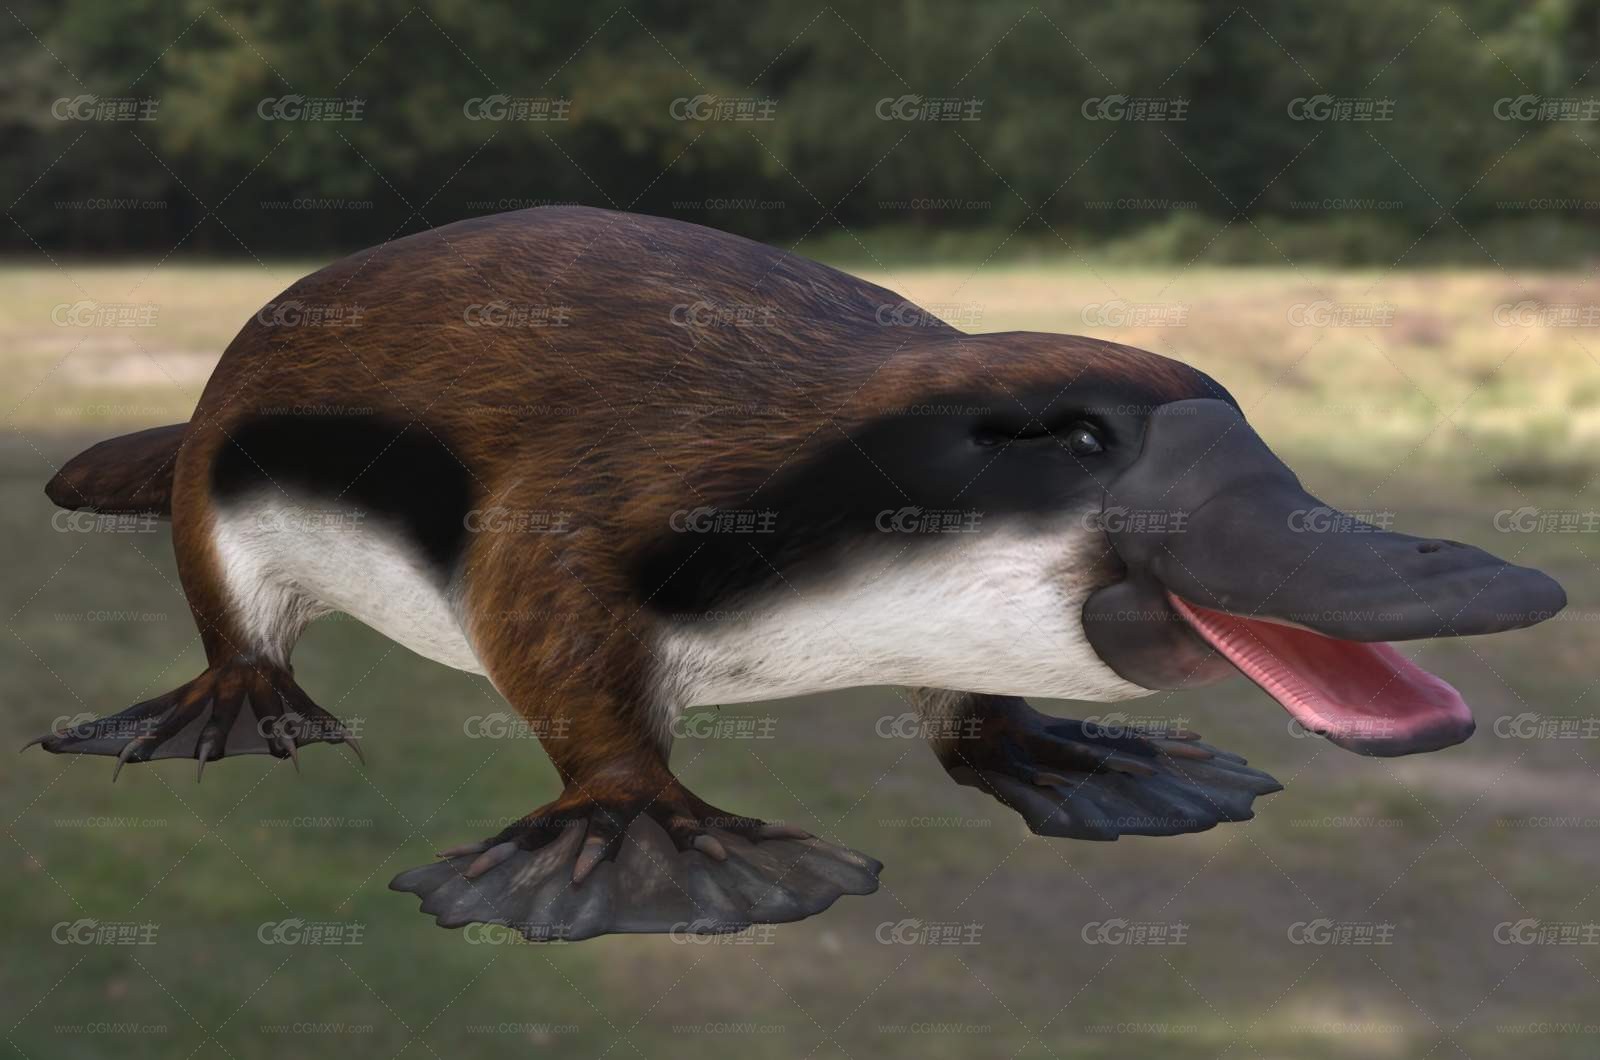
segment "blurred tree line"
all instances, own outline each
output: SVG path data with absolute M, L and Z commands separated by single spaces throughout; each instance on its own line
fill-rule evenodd
M 894 0 L 826 6 L 673 0 L 633 5 L 381 0 L 346 5 L 297 0 L 251 5 L 125 0 L 25 0 L 11 8 L 0 44 L 0 106 L 8 250 L 281 253 L 360 246 L 467 216 L 547 202 L 577 202 L 674 215 L 772 240 L 880 229 L 927 233 L 1021 231 L 1048 244 L 1119 241 L 1154 256 L 1182 257 L 1206 248 L 1226 221 L 1240 257 L 1276 262 L 1289 245 L 1341 259 L 1391 261 L 1419 239 L 1480 262 L 1479 233 L 1521 232 L 1494 245 L 1554 255 L 1582 254 L 1600 208 L 1600 0 L 1389 0 L 1351 5 L 1292 0 L 1249 8 L 1208 0 L 1115 3 Z

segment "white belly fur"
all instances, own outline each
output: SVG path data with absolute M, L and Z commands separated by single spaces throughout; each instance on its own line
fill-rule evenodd
M 1085 534 L 1078 520 L 1058 520 L 1055 525 L 984 526 L 982 534 L 949 534 L 936 541 L 889 542 L 860 552 L 821 577 L 775 590 L 707 617 L 675 622 L 656 645 L 662 711 L 670 714 L 690 706 L 753 701 L 861 685 L 888 684 L 1107 702 L 1146 695 L 1153 691 L 1125 681 L 1102 662 L 1084 637 L 1080 611 L 1092 587 L 1088 570 L 1105 543 L 1101 536 Z
M 232 602 L 243 625 L 259 650 L 285 657 L 306 623 L 321 614 L 344 612 L 418 654 L 453 668 L 481 674 L 484 670 L 470 644 L 453 601 L 405 537 L 369 515 L 352 516 L 316 501 L 296 502 L 274 489 L 253 496 L 217 512 L 215 542 Z

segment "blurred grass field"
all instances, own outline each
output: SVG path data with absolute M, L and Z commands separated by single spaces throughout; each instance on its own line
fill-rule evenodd
M 770 740 L 682 740 L 673 763 L 691 788 L 716 804 L 813 829 L 884 860 L 883 889 L 748 944 L 611 937 L 575 945 L 496 944 L 437 929 L 388 878 L 551 798 L 556 777 L 531 741 L 468 738 L 506 708 L 486 682 L 425 662 L 348 619 L 319 622 L 295 655 L 299 682 L 333 714 L 363 719 L 367 769 L 333 748 L 308 749 L 299 778 L 288 764 L 248 757 L 213 766 L 197 787 L 188 761 L 129 768 L 113 787 L 107 758 L 17 756 L 3 782 L 12 841 L 3 878 L 6 1038 L 22 1056 L 370 1055 L 1115 1056 L 1594 1056 L 1597 949 L 1498 943 L 1495 925 L 1522 920 L 1600 923 L 1600 748 L 1594 739 L 1519 739 L 1496 718 L 1594 716 L 1595 533 L 1500 533 L 1494 513 L 1515 508 L 1591 512 L 1600 414 L 1600 328 L 1564 326 L 1544 308 L 1596 302 L 1587 276 L 1482 270 L 1365 272 L 1026 264 L 881 269 L 868 261 L 859 272 L 977 331 L 1024 329 L 1096 334 L 1183 359 L 1216 375 L 1315 494 L 1346 509 L 1394 511 L 1397 530 L 1457 538 L 1554 573 L 1572 598 L 1567 614 L 1538 628 L 1480 640 L 1418 644 L 1415 656 L 1461 688 L 1477 711 L 1479 734 L 1453 750 L 1413 759 L 1367 760 L 1290 732 L 1281 710 L 1244 682 L 1124 705 L 1131 714 L 1184 717 L 1210 741 L 1243 754 L 1287 783 L 1249 822 L 1187 837 L 1091 844 L 1035 838 L 1001 805 L 949 781 L 919 741 L 878 737 L 878 719 L 910 709 L 890 688 L 723 709 L 725 715 L 773 718 Z M 0 266 L 0 313 L 10 429 L 0 446 L 9 559 L 4 566 L 6 729 L 17 746 L 63 717 L 107 713 L 184 681 L 204 667 L 163 529 L 123 535 L 59 532 L 41 488 L 55 466 L 87 444 L 126 429 L 185 420 L 212 364 L 241 323 L 311 264 L 77 264 Z M 1392 924 L 1392 944 L 1371 947 L 1290 945 L 1289 925 L 1318 918 Z M 1113 918 L 1187 925 L 1183 946 L 1088 945 L 1084 925 Z M 52 929 L 81 919 L 158 924 L 153 946 L 60 945 Z M 289 919 L 363 925 L 359 946 L 263 944 L 260 926 Z M 911 946 L 880 943 L 879 925 L 906 920 L 978 926 L 975 946 Z M 148 327 L 57 326 L 79 301 L 156 306 Z M 1348 306 L 1378 307 L 1383 327 L 1295 326 L 1341 319 Z M 1071 717 L 1104 708 L 1045 704 Z

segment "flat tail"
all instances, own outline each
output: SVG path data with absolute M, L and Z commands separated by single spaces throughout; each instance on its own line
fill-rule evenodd
M 48 498 L 63 509 L 170 516 L 175 463 L 188 423 L 153 428 L 102 441 L 69 460 L 44 488 Z

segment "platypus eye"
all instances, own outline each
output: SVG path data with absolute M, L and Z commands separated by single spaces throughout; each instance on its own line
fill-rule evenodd
M 1104 451 L 1104 447 L 1098 435 L 1088 426 L 1081 424 L 1076 424 L 1066 433 L 1066 444 L 1073 454 L 1080 456 L 1092 455 Z

